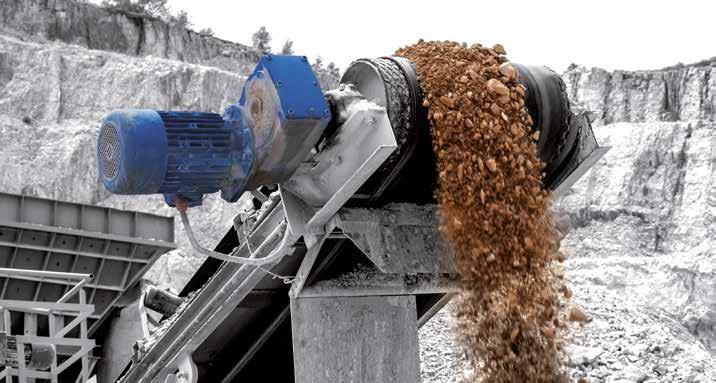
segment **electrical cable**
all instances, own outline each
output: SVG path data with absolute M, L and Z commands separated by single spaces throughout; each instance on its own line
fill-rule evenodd
M 186 206 L 186 202 L 182 200 L 178 200 L 176 206 L 181 218 L 185 231 L 194 250 L 201 254 L 227 262 L 258 266 L 269 264 L 275 262 L 287 253 L 291 247 L 289 243 L 291 239 L 292 235 L 287 223 L 285 220 L 279 224 L 253 253 L 248 248 L 250 255 L 249 257 L 238 257 L 237 255 L 240 249 L 248 243 L 248 238 L 241 246 L 237 248 L 230 254 L 219 253 L 205 248 L 198 243 L 188 218 Z M 259 258 L 255 258 L 256 255 L 262 253 L 267 244 L 279 237 L 283 231 L 283 236 L 278 247 L 266 256 Z

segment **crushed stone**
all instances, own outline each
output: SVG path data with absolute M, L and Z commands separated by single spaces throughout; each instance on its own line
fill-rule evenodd
M 554 267 L 557 258 L 558 238 L 549 210 L 551 195 L 542 187 L 542 164 L 537 156 L 536 143 L 540 133 L 531 130 L 532 122 L 524 106 L 525 88 L 519 83 L 516 69 L 506 60 L 503 46 L 487 48 L 477 44 L 470 46 L 454 42 L 421 42 L 401 49 L 396 53 L 411 60 L 415 65 L 425 93 L 424 106 L 428 108 L 439 174 L 438 200 L 441 218 L 439 230 L 456 252 L 456 265 L 464 283 L 464 290 L 452 306 L 457 338 L 474 372 L 466 381 L 497 382 L 553 382 L 561 377 L 561 333 L 566 327 L 560 313 L 559 289 L 562 284 Z

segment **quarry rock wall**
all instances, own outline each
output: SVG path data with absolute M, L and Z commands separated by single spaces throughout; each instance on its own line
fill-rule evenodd
M 81 46 L 95 50 L 111 51 L 133 56 L 152 56 L 212 66 L 239 73 L 252 69 L 254 63 L 258 61 L 259 55 L 253 48 L 195 32 L 178 25 L 144 15 L 122 12 L 101 7 L 93 4 L 71 0 L 4 0 L 0 12 L 0 27 L 7 33 L 25 39 L 58 41 Z
M 573 65 L 563 74 L 571 100 L 590 110 L 595 112 L 595 124 L 607 124 L 619 122 L 630 122 L 634 123 L 663 121 L 672 122 L 697 120 L 706 121 L 716 121 L 716 73 L 712 73 L 716 64 L 716 57 L 691 65 L 680 65 L 662 70 L 644 71 L 609 71 L 599 68 L 589 68 Z

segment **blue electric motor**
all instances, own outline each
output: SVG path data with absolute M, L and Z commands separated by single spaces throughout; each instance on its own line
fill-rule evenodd
M 238 103 L 228 107 L 223 116 L 214 113 L 143 110 L 116 110 L 104 118 L 98 139 L 97 155 L 100 178 L 107 189 L 116 194 L 163 194 L 168 205 L 173 206 L 178 198 L 186 199 L 188 206 L 200 205 L 204 194 L 220 191 L 222 198 L 234 203 L 245 190 L 285 181 L 305 159 L 320 137 L 331 118 L 329 107 L 315 75 L 306 57 L 268 55 L 263 57 L 247 80 Z

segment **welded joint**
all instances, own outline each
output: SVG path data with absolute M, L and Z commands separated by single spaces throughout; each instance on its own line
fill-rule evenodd
M 451 273 L 455 271 L 453 263 L 454 255 L 441 237 L 437 229 L 436 206 L 432 205 L 418 206 L 407 204 L 389 204 L 379 209 L 357 208 L 344 208 L 339 213 L 339 227 L 344 235 L 381 271 L 385 273 L 413 274 L 430 273 Z
M 293 298 L 297 297 L 303 288 L 312 270 L 318 255 L 325 240 L 329 238 L 333 230 L 337 226 L 338 217 L 333 217 L 325 227 L 326 230 L 324 234 L 316 239 L 311 240 L 311 245 L 308 240 L 309 236 L 304 236 L 308 250 L 303 259 L 295 278 L 294 278 L 291 289 L 289 291 L 289 296 Z

